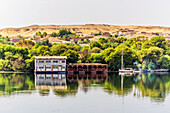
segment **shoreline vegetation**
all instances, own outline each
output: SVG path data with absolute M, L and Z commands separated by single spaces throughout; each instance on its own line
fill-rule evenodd
M 75 39 L 74 43 L 50 43 L 48 39 L 42 41 L 34 42 L 34 40 L 27 40 L 21 36 L 19 36 L 20 40 L 15 44 L 10 41 L 10 37 L 0 35 L 0 72 L 34 72 L 34 56 L 67 56 L 67 64 L 72 63 L 99 63 L 108 64 L 109 68 L 109 71 L 117 71 L 121 68 L 121 64 L 122 48 L 124 51 L 124 67 L 128 68 L 132 68 L 137 70 L 141 69 L 143 70 L 170 69 L 170 40 L 166 40 L 164 36 L 158 36 L 152 37 L 149 41 L 148 37 L 142 36 L 127 38 L 120 36 L 116 35 L 112 36 L 108 36 L 107 38 L 100 37 L 97 41 L 91 41 L 87 39 L 81 39 L 81 41 L 86 41 L 87 46 L 81 46 Z M 78 35 L 67 30 L 63 29 L 56 33 L 49 34 L 45 32 L 41 33 L 42 32 L 38 32 L 34 35 L 37 36 L 44 37 L 48 35 L 54 36 L 58 35 L 62 40 L 67 39 L 73 36 L 78 37 Z M 97 34 L 100 36 L 102 33 Z
M 33 72 L 25 71 L 0 71 L 0 74 L 7 73 L 11 74 L 10 73 L 12 74 L 13 73 L 31 73 Z

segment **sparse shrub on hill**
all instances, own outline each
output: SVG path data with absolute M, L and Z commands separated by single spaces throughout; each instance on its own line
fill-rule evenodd
M 44 31 L 42 35 L 44 36 L 42 37 L 44 37 L 48 36 L 47 35 L 46 31 L 45 33 Z
M 63 29 L 59 31 L 58 36 L 62 37 L 61 38 L 65 35 L 68 35 L 73 34 L 71 32 L 66 30 L 67 29 Z
M 55 32 L 54 31 L 51 35 L 51 37 L 57 37 L 57 33 Z
M 35 36 L 40 36 L 42 38 L 47 36 L 48 35 L 47 32 L 43 32 L 42 34 L 39 30 L 39 32 L 37 32 L 36 31 Z
M 39 32 L 41 31 L 37 32 L 36 31 L 35 36 L 39 36 L 42 37 L 43 36 L 41 32 Z

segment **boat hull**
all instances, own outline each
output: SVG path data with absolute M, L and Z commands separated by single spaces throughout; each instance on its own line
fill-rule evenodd
M 119 70 L 119 73 L 134 73 L 134 70 Z

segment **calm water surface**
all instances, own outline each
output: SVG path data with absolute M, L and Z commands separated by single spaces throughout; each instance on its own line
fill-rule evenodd
M 43 75 L 21 74 L 0 74 L 0 112 L 3 113 L 52 113 L 105 113 L 152 113 L 150 112 L 159 113 L 170 113 L 170 73 L 149 74 L 139 74 L 132 76 L 121 76 L 116 73 L 109 73 L 109 76 L 99 75 L 97 77 L 84 75 Z

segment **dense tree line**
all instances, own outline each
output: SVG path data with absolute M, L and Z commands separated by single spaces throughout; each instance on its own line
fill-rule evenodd
M 123 49 L 124 57 L 124 67 L 129 67 L 146 69 L 169 68 L 170 68 L 170 42 L 169 40 L 165 40 L 165 38 L 160 36 L 154 37 L 149 40 L 148 39 L 147 37 L 139 36 L 141 37 L 132 38 L 128 39 L 123 37 L 108 37 L 107 39 L 103 38 L 99 38 L 98 41 L 94 41 L 90 42 L 89 46 L 85 46 L 83 47 L 77 44 L 65 43 L 67 44 L 59 44 L 55 43 L 51 44 L 48 40 L 39 42 L 37 43 L 36 44 L 29 40 L 26 41 L 22 39 L 15 45 L 5 44 L 7 43 L 0 42 L 0 70 L 11 71 L 9 70 L 21 71 L 25 71 L 29 70 L 30 71 L 34 70 L 34 56 L 68 56 L 67 63 L 105 63 L 109 65 L 109 69 L 112 70 L 117 70 L 120 68 L 121 64 L 122 49 Z M 64 35 L 61 32 L 60 35 Z M 70 32 L 67 31 L 68 35 Z

